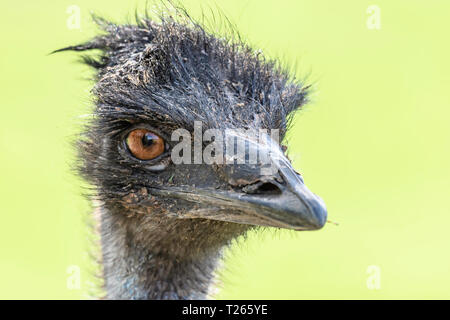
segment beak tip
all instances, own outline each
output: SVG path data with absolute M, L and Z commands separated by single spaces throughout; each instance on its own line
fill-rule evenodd
M 312 218 L 311 221 L 312 226 L 312 230 L 318 230 L 322 228 L 323 228 L 327 221 L 327 210 L 326 206 L 324 202 L 320 197 L 316 196 L 317 200 L 316 202 L 311 203 Z
M 314 225 L 314 229 L 312 230 L 318 230 L 323 228 L 326 223 L 327 219 L 327 214 L 325 210 L 325 214 L 318 218 L 316 223 Z

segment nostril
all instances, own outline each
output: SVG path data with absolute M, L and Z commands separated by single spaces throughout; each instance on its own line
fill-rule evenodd
M 256 193 L 262 193 L 277 194 L 281 193 L 281 191 L 279 187 L 273 183 L 269 182 L 263 182 L 259 187 L 257 191 L 259 191 Z
M 282 191 L 276 183 L 265 181 L 267 182 L 258 182 L 251 185 L 248 185 L 243 188 L 243 192 L 250 194 L 281 194 Z

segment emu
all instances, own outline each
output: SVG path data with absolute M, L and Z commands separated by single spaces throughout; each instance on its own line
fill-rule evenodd
M 163 15 L 157 20 L 147 17 L 138 19 L 136 24 L 119 25 L 97 18 L 104 32 L 86 43 L 61 49 L 56 51 L 80 51 L 99 50 L 97 55 L 84 55 L 82 60 L 97 71 L 93 91 L 95 106 L 92 120 L 85 127 L 78 142 L 80 174 L 94 187 L 93 198 L 98 204 L 104 286 L 107 299 L 208 299 L 217 265 L 224 249 L 236 238 L 255 228 L 268 227 L 307 230 L 320 229 L 326 221 L 327 212 L 323 201 L 307 189 L 300 174 L 295 171 L 285 155 L 286 148 L 271 140 L 265 143 L 245 135 L 239 137 L 245 141 L 245 160 L 251 149 L 256 148 L 270 159 L 276 170 L 262 175 L 263 163 L 258 159 L 256 163 L 174 163 L 172 151 L 176 144 L 171 138 L 173 131 L 182 128 L 193 134 L 195 121 L 202 122 L 202 131 L 213 128 L 221 132 L 237 127 L 254 133 L 263 129 L 278 129 L 281 142 L 291 122 L 293 113 L 308 101 L 309 87 L 294 78 L 274 60 L 268 59 L 237 38 L 219 37 L 183 12 L 175 16 Z M 195 148 L 182 149 L 195 157 Z

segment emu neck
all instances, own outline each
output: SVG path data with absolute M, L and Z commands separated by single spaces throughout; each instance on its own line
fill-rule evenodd
M 234 238 L 246 232 L 250 226 L 211 220 L 191 219 L 179 219 L 139 214 L 134 215 L 124 214 L 123 210 L 103 208 L 101 214 L 101 238 L 104 280 L 108 299 L 204 299 L 208 297 L 209 290 L 214 280 L 214 272 L 221 255 L 222 250 Z

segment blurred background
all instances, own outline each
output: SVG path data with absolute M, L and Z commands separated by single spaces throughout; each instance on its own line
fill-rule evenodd
M 195 17 L 211 8 L 221 9 L 255 48 L 290 65 L 299 78 L 308 77 L 315 89 L 311 103 L 298 115 L 296 124 L 289 134 L 290 150 L 295 166 L 304 176 L 307 185 L 327 202 L 330 219 L 340 225 L 328 223 L 321 231 L 296 233 L 287 231 L 252 234 L 249 240 L 227 252 L 226 269 L 221 272 L 222 289 L 217 298 L 248 299 L 337 299 L 450 298 L 450 231 L 450 43 L 448 39 L 450 2 L 443 0 L 420 1 L 416 0 L 341 0 L 247 0 L 181 1 Z M 95 35 L 97 29 L 91 21 L 90 11 L 118 22 L 132 21 L 135 9 L 145 9 L 145 1 L 68 0 L 5 1 L 0 2 L 1 42 L 0 191 L 0 298 L 43 299 L 85 299 L 93 281 L 86 217 L 91 207 L 82 195 L 82 182 L 69 170 L 75 158 L 71 144 L 90 108 L 91 70 L 77 62 L 76 53 L 49 54 L 52 50 L 82 42 Z

